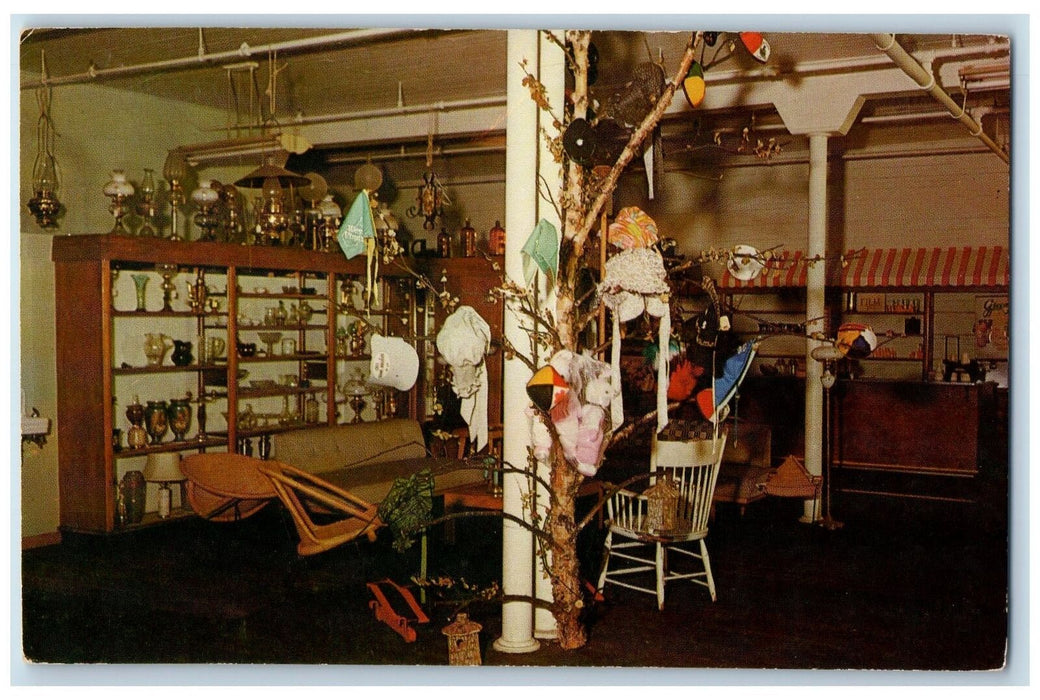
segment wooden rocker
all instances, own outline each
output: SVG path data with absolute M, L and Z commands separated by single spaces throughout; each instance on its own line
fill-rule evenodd
M 310 473 L 276 461 L 262 461 L 257 468 L 268 478 L 276 494 L 290 514 L 299 537 L 297 551 L 302 556 L 310 556 L 323 552 L 365 535 L 371 541 L 375 540 L 377 530 L 384 525 L 377 513 L 377 507 L 349 492 Z
M 276 493 L 269 479 L 260 472 L 260 467 L 270 462 L 234 453 L 199 453 L 186 456 L 180 463 L 181 470 L 187 479 L 186 494 L 188 502 L 196 513 L 207 520 L 225 522 L 241 520 L 256 513 L 276 497 Z

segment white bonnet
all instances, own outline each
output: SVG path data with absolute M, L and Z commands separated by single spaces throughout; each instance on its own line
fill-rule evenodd
M 599 286 L 599 292 L 605 305 L 617 314 L 622 322 L 635 318 L 645 310 L 655 316 L 659 316 L 667 312 L 667 304 L 661 297 L 669 292 L 663 258 L 657 250 L 650 248 L 635 248 L 624 250 L 610 258 L 605 265 L 603 279 Z

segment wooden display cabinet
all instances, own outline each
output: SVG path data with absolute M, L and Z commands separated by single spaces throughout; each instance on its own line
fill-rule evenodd
M 364 277 L 364 259 L 346 260 L 342 255 L 298 249 L 104 235 L 55 237 L 52 252 L 55 276 L 60 526 L 64 531 L 108 533 L 162 522 L 155 511 L 155 486 L 150 486 L 147 512 L 139 523 L 121 522 L 116 506 L 119 480 L 130 470 L 142 469 L 148 454 L 158 452 L 236 451 L 248 444 L 260 450 L 265 434 L 350 420 L 341 391 L 345 372 L 356 367 L 367 375 L 369 355 L 336 356 L 337 332 L 354 313 L 366 318 L 366 330 L 412 337 L 427 332 L 417 327 L 412 279 L 383 275 L 384 306 L 367 316 L 342 303 L 342 285 Z M 191 393 L 192 425 L 181 441 L 166 433 L 159 441 L 132 448 L 126 444 L 126 406 L 138 398 L 141 402 L 186 398 Z M 144 336 L 150 333 L 192 343 L 192 358 L 173 364 L 168 353 L 159 365 L 149 365 L 144 352 Z M 401 398 L 395 415 L 415 415 L 417 388 Z M 145 277 L 145 309 L 138 310 L 136 276 Z M 194 284 L 205 286 L 205 303 L 191 305 Z M 191 514 L 183 503 L 174 502 L 173 517 Z M 239 353 L 239 342 L 256 345 L 254 353 Z M 269 317 L 269 309 L 284 309 L 287 315 Z M 117 443 L 113 430 L 124 433 Z

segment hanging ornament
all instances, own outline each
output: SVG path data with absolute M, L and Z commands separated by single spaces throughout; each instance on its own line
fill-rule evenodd
M 702 102 L 706 93 L 706 87 L 703 68 L 700 63 L 695 61 L 692 64 L 682 84 L 684 93 L 691 107 L 698 107 Z
M 878 342 L 875 332 L 867 325 L 852 322 L 843 324 L 838 328 L 835 346 L 848 357 L 854 359 L 866 359 L 876 349 Z
M 423 228 L 429 231 L 435 229 L 437 218 L 443 215 L 443 205 L 451 203 L 446 194 L 436 175 L 432 170 L 433 150 L 433 137 L 432 132 L 428 135 L 426 158 L 426 170 L 423 175 L 423 183 L 419 189 L 416 206 L 408 209 L 407 214 L 412 217 L 423 216 Z
M 572 120 L 563 133 L 563 146 L 568 156 L 573 160 L 583 166 L 591 165 L 596 148 L 595 131 L 586 119 L 577 118 Z
M 751 281 L 760 274 L 764 267 L 759 251 L 752 246 L 741 244 L 735 246 L 727 263 L 727 268 L 730 274 L 735 278 L 742 281 Z
M 739 35 L 742 43 L 752 56 L 759 62 L 764 63 L 768 61 L 771 52 L 771 48 L 767 40 L 758 32 L 741 32 Z

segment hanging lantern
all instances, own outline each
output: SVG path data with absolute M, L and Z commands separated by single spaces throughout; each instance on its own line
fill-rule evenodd
M 442 633 L 447 636 L 449 660 L 449 665 L 477 666 L 481 665 L 479 634 L 482 628 L 480 624 L 468 620 L 468 615 L 460 612 L 456 617 L 455 621 L 442 629 Z
M 646 526 L 649 531 L 669 531 L 675 529 L 678 506 L 679 491 L 671 477 L 662 477 L 644 493 L 647 499 L 647 519 Z
M 55 131 L 50 115 L 51 93 L 49 88 L 42 88 L 36 92 L 40 115 L 37 127 L 37 152 L 32 173 L 32 183 L 33 195 L 27 203 L 28 208 L 40 227 L 47 229 L 57 228 L 57 218 L 61 210 L 61 204 L 58 198 L 58 179 L 57 162 L 52 150 Z M 45 61 L 41 52 L 41 66 L 43 78 L 47 76 Z
M 311 185 L 311 181 L 307 177 L 291 172 L 278 165 L 268 158 L 262 166 L 235 182 L 235 186 L 262 190 L 256 217 L 257 243 L 272 245 L 284 244 L 288 242 L 295 189 Z M 289 188 L 288 203 L 284 195 L 285 188 Z

